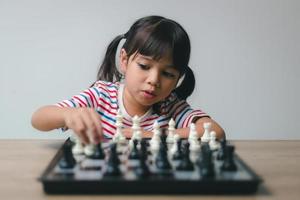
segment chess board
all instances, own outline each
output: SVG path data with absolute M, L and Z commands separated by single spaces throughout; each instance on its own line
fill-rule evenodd
M 110 149 L 111 141 L 102 142 L 102 147 L 105 154 L 105 159 L 101 159 L 89 158 L 83 154 L 79 155 L 74 155 L 75 161 L 74 167 L 66 169 L 59 166 L 63 158 L 66 145 L 73 145 L 69 138 L 64 143 L 40 177 L 39 179 L 43 185 L 44 191 L 49 194 L 248 194 L 255 193 L 262 180 L 234 151 L 232 159 L 237 169 L 227 171 L 222 169 L 222 160 L 217 159 L 218 155 L 218 151 L 211 152 L 212 160 L 213 174 L 209 175 L 205 174 L 201 168 L 201 153 L 196 153 L 189 156 L 194 169 L 186 170 L 178 170 L 181 161 L 175 160 L 168 154 L 168 158 L 171 168 L 166 170 L 156 168 L 155 155 L 149 150 L 147 150 L 147 160 L 144 162 L 147 166 L 148 171 L 147 176 L 142 176 L 137 172 L 140 164 L 140 160 L 129 159 L 130 150 L 128 142 L 117 146 L 117 154 L 119 161 L 119 174 L 115 175 L 107 175 L 107 166 L 111 151 Z M 169 149 L 172 147 L 168 144 Z

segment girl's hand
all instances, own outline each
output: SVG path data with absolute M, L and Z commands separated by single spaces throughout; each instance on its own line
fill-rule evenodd
M 94 109 L 90 108 L 70 108 L 65 111 L 63 116 L 66 127 L 73 130 L 79 137 L 84 144 L 92 143 L 95 144 L 99 143 L 102 137 L 102 127 L 100 122 L 101 120 L 98 114 Z

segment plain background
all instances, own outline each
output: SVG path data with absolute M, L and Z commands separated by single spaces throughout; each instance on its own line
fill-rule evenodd
M 298 131 L 300 127 L 299 119 L 300 113 L 299 105 L 300 45 L 300 1 L 284 0 L 226 0 L 222 1 L 184 0 L 125 0 L 93 0 L 87 1 L 81 0 L 30 0 L 24 1 L 0 0 L 0 85 L 1 89 L 0 106 L 0 138 L 62 138 L 66 135 L 57 130 L 45 133 L 32 129 L 30 122 L 32 113 L 40 106 L 54 103 L 70 97 L 86 88 L 95 80 L 98 67 L 101 62 L 108 43 L 119 34 L 125 33 L 134 21 L 143 16 L 155 14 L 171 18 L 182 24 L 190 36 L 192 47 L 190 65 L 194 70 L 197 81 L 196 88 L 189 101 L 192 106 L 200 108 L 208 113 L 223 126 L 229 139 L 300 139 Z

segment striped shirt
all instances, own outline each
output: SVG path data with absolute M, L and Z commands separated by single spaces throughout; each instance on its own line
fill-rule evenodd
M 85 90 L 79 94 L 74 96 L 70 100 L 65 100 L 56 104 L 61 107 L 87 107 L 94 108 L 96 112 L 100 115 L 102 128 L 104 137 L 110 138 L 113 136 L 116 130 L 116 117 L 118 109 L 120 109 L 123 117 L 123 128 L 130 128 L 132 125 L 132 119 L 133 117 L 128 114 L 123 104 L 122 98 L 123 94 L 124 86 L 121 82 L 113 82 L 97 81 L 92 87 Z M 175 93 L 171 93 L 164 101 L 160 102 L 160 108 L 161 112 L 160 115 L 156 114 L 151 107 L 144 115 L 139 117 L 141 128 L 147 131 L 152 131 L 154 122 L 157 121 L 161 129 L 162 128 L 167 128 L 169 120 L 173 118 L 175 122 L 175 128 L 183 128 L 188 127 L 195 117 L 209 116 L 199 109 L 192 109 L 187 102 L 178 98 Z

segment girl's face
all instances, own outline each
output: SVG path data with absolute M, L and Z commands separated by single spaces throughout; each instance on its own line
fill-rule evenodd
M 140 115 L 147 111 L 152 105 L 166 98 L 176 86 L 177 82 L 179 78 L 179 73 L 172 65 L 172 61 L 171 57 L 163 57 L 157 61 L 148 56 L 144 56 L 138 53 L 132 55 L 128 58 L 126 51 L 122 48 L 120 56 L 120 63 L 121 69 L 125 76 L 125 86 L 123 99 L 125 106 L 130 115 L 130 110 L 134 110 L 134 114 Z

